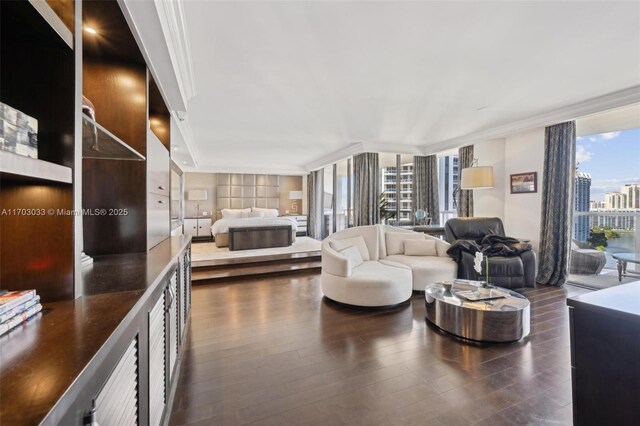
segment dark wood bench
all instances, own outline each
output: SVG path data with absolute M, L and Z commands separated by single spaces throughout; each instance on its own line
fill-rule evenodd
M 288 226 L 266 226 L 262 227 L 229 227 L 229 251 L 265 248 L 284 247 L 291 245 L 294 241 L 294 237 L 292 231 L 292 227 Z

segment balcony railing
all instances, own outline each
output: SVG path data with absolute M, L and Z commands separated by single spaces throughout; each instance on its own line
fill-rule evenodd
M 598 243 L 603 241 L 593 241 L 589 244 L 595 245 L 604 250 L 607 261 L 604 268 L 617 269 L 617 262 L 611 255 L 618 253 L 640 253 L 640 209 L 632 210 L 597 210 L 586 212 L 574 212 L 572 235 L 574 239 L 585 242 L 589 239 L 591 230 L 595 227 L 603 228 L 608 231 L 608 238 L 606 238 L 606 247 Z M 638 265 L 628 264 L 627 268 L 632 271 L 634 267 L 636 272 L 640 272 Z

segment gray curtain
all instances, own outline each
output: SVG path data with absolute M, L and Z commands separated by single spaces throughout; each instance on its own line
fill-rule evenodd
M 353 157 L 354 163 L 354 225 L 357 226 L 371 225 L 379 223 L 380 214 L 379 209 L 379 197 L 380 179 L 378 153 L 362 153 Z
M 413 177 L 414 181 L 413 190 L 414 212 L 421 209 L 426 211 L 428 216 L 432 219 L 431 224 L 439 224 L 439 207 L 437 158 L 434 154 L 430 156 L 414 156 Z
M 322 230 L 324 194 L 323 181 L 323 170 L 321 169 L 310 173 L 307 180 L 308 206 L 307 235 L 312 238 L 317 239 L 322 239 Z
M 560 286 L 567 280 L 569 255 L 571 244 L 571 239 L 575 167 L 575 122 L 567 122 L 545 128 L 545 151 L 542 190 L 541 233 L 540 238 L 538 275 L 536 281 L 542 284 Z
M 473 217 L 474 212 L 473 199 L 473 190 L 467 190 L 459 189 L 458 193 L 457 210 L 458 217 Z M 459 164 L 460 176 L 463 168 L 471 167 L 474 159 L 474 146 L 472 145 L 459 148 Z

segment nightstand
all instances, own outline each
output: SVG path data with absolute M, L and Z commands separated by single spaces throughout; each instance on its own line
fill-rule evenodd
M 212 222 L 211 217 L 206 217 L 202 216 L 195 217 L 188 217 L 184 219 L 184 235 L 190 235 L 194 238 L 211 238 L 211 226 Z
M 307 234 L 307 216 L 305 215 L 293 215 L 289 214 L 284 216 L 293 219 L 297 222 L 297 231 L 296 236 L 306 236 Z

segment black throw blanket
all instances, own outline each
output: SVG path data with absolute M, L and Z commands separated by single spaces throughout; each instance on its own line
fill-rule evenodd
M 490 257 L 495 256 L 503 256 L 507 257 L 520 255 L 523 252 L 532 250 L 531 244 L 521 242 L 520 240 L 514 238 L 493 234 L 489 234 L 478 240 L 457 240 L 453 242 L 446 253 L 457 262 L 461 261 L 464 252 L 467 252 L 475 256 L 475 252 L 481 252 L 486 256 Z

